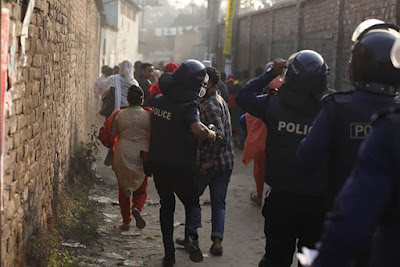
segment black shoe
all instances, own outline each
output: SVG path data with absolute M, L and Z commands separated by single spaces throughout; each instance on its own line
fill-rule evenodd
M 177 238 L 175 241 L 175 243 L 179 245 L 184 246 L 186 245 L 185 239 L 183 238 Z
M 198 239 L 194 239 L 191 237 L 190 236 L 186 242 L 185 248 L 186 250 L 189 254 L 189 258 L 194 262 L 199 262 L 203 261 L 203 256 L 202 252 L 199 247 L 199 244 Z
M 162 266 L 165 267 L 172 267 L 175 263 L 175 254 L 169 254 L 165 255 L 162 261 Z
M 175 241 L 175 243 L 179 245 L 184 246 L 186 252 L 190 252 L 187 250 L 187 240 L 186 240 L 183 238 L 177 238 Z

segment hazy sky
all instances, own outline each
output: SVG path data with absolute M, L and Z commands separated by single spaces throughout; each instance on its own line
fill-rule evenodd
M 188 4 L 192 2 L 198 5 L 206 5 L 207 1 L 208 0 L 168 0 L 170 3 L 174 5 L 178 8 L 183 8 L 187 6 Z

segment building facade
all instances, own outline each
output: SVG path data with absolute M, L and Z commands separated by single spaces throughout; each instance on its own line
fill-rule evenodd
M 139 14 L 140 8 L 136 0 L 103 0 L 104 12 L 106 19 L 105 25 L 102 26 L 101 33 L 100 56 L 100 65 L 108 65 L 112 67 L 119 64 L 122 60 L 130 60 L 134 62 L 141 59 L 142 57 L 139 53 Z

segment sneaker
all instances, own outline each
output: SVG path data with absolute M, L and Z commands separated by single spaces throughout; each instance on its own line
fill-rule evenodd
M 199 244 L 198 239 L 194 239 L 191 237 L 189 237 L 185 246 L 186 251 L 189 253 L 189 258 L 194 262 L 199 262 L 203 261 L 203 256 L 202 252 L 199 247 Z
M 136 222 L 136 226 L 138 229 L 142 229 L 145 228 L 146 224 L 146 223 L 141 215 L 139 210 L 135 208 L 133 208 L 132 211 L 132 216 L 135 218 Z
M 166 254 L 162 260 L 162 266 L 165 267 L 172 267 L 175 263 L 175 254 L 167 254 L 167 256 Z

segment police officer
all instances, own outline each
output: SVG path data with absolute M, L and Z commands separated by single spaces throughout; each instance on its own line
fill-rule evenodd
M 325 222 L 326 227 L 319 251 L 319 255 L 312 267 L 332 267 L 341 266 L 346 267 L 350 266 L 354 257 L 366 250 L 368 245 L 372 242 L 371 257 L 370 262 L 362 266 L 376 267 L 387 266 L 399 266 L 398 254 L 400 250 L 400 151 L 400 108 L 397 107 L 381 113 L 373 123 L 373 130 L 362 145 L 350 177 L 346 182 L 338 196 L 334 212 L 330 213 Z M 375 232 L 372 239 L 371 232 Z
M 259 267 L 269 266 L 290 267 L 297 240 L 298 248 L 305 245 L 313 247 L 319 237 L 325 209 L 321 203 L 323 187 L 323 178 L 320 173 L 303 171 L 296 158 L 296 152 L 299 142 L 308 132 L 316 115 L 320 109 L 319 98 L 326 89 L 327 83 L 327 67 L 323 59 L 316 51 L 304 50 L 292 55 L 285 64 L 285 60 L 279 59 L 275 60 L 272 66 L 269 66 L 263 75 L 247 84 L 236 97 L 236 101 L 240 107 L 254 116 L 263 120 L 267 126 L 268 132 L 266 141 L 265 178 L 266 183 L 272 188 L 265 201 L 263 212 L 265 219 L 266 250 L 263 258 L 260 262 Z M 275 77 L 282 74 L 285 81 L 276 95 L 271 94 L 261 96 L 257 96 Z
M 323 98 L 323 107 L 316 119 L 310 132 L 302 142 L 297 153 L 298 159 L 304 167 L 310 169 L 320 167 L 326 163 L 329 177 L 326 190 L 326 198 L 327 207 L 331 208 L 334 199 L 350 173 L 358 151 L 360 144 L 371 131 L 370 117 L 374 113 L 396 102 L 395 98 L 400 77 L 399 70 L 394 67 L 390 59 L 391 49 L 395 41 L 400 38 L 399 29 L 393 25 L 389 25 L 377 20 L 367 20 L 360 24 L 355 31 L 352 39 L 355 43 L 352 48 L 350 62 L 350 79 L 356 90 L 340 91 L 329 94 Z
M 198 244 L 197 228 L 201 226 L 201 209 L 199 204 L 198 187 L 195 181 L 194 168 L 198 139 L 208 139 L 214 142 L 216 135 L 200 122 L 198 108 L 194 102 L 198 97 L 199 91 L 204 92 L 207 83 L 205 66 L 197 60 L 189 60 L 184 63 L 172 74 L 164 74 L 158 82 L 163 95 L 154 101 L 152 110 L 150 147 L 147 161 L 154 176 L 155 183 L 160 199 L 160 220 L 165 252 L 165 256 L 163 260 L 163 266 L 172 266 L 175 262 L 175 250 L 173 240 L 173 218 L 175 207 L 175 193 L 185 206 L 186 218 L 185 226 L 186 248 L 192 261 L 198 262 L 203 260 L 203 256 Z

